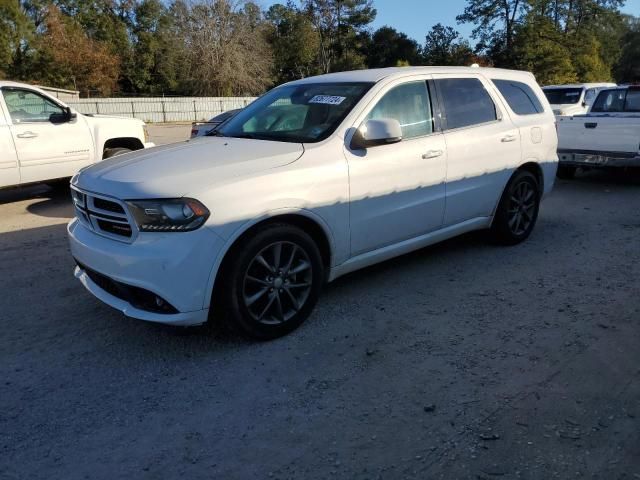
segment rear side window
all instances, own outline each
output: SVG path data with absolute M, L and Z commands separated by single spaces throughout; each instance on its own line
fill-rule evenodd
M 518 115 L 532 115 L 542 113 L 544 109 L 538 98 L 530 87 L 525 83 L 507 80 L 491 80 L 498 89 L 505 99 L 514 113 Z
M 497 114 L 495 105 L 480 80 L 472 78 L 463 78 L 459 79 L 442 79 L 436 80 L 444 107 L 447 129 L 454 129 L 491 122 L 497 120 Z
M 418 81 L 400 85 L 392 89 L 383 96 L 369 114 L 366 120 L 387 118 L 397 120 L 401 126 L 404 140 L 426 135 L 433 133 L 433 117 L 426 81 Z
M 625 107 L 625 111 L 630 112 L 640 112 L 640 90 L 632 89 L 628 89 L 626 96 Z
M 620 112 L 624 110 L 625 97 L 626 91 L 623 89 L 617 89 L 613 90 L 603 90 L 598 96 L 592 108 L 591 112 Z

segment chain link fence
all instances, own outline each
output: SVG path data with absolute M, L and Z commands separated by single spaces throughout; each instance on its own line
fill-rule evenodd
M 199 121 L 206 121 L 223 112 L 234 109 L 243 108 L 253 101 L 256 97 L 165 97 L 147 98 L 126 97 L 118 98 L 83 99 L 66 102 L 79 112 L 85 114 L 97 114 L 123 116 L 139 119 L 149 123 L 188 122 Z

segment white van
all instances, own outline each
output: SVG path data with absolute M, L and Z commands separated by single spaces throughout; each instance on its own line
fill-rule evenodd
M 487 229 L 496 240 L 510 245 L 526 240 L 535 226 L 541 198 L 553 188 L 558 161 L 555 116 L 531 73 L 494 69 L 439 67 L 414 67 L 337 73 L 300 80 L 275 88 L 239 112 L 213 135 L 108 160 L 83 170 L 71 180 L 76 217 L 68 226 L 71 251 L 77 263 L 75 275 L 92 294 L 131 317 L 174 325 L 202 324 L 216 311 L 245 333 L 260 338 L 274 338 L 293 330 L 309 316 L 325 282 L 376 263 L 472 230 Z
M 547 86 L 543 87 L 543 91 L 553 110 L 555 115 L 560 116 L 578 115 L 586 113 L 595 100 L 600 90 L 611 87 L 615 87 L 616 83 L 584 83 L 582 84 L 556 85 Z

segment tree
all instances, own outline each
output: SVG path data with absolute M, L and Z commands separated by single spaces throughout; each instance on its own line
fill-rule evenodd
M 35 35 L 35 26 L 30 20 L 23 6 L 17 0 L 0 0 L 0 75 L 10 75 L 16 78 L 20 78 L 20 73 L 24 68 L 29 56 L 32 54 L 31 41 Z
M 418 65 L 421 61 L 419 45 L 415 40 L 411 39 L 405 34 L 385 25 L 374 32 L 367 47 L 367 63 L 369 68 L 391 67 L 401 65 Z
M 115 88 L 119 72 L 119 61 L 116 55 L 112 54 L 106 44 L 90 39 L 85 33 L 81 26 L 71 18 L 62 14 L 56 6 L 50 6 L 46 15 L 44 30 L 39 43 L 39 57 L 37 64 L 42 68 L 34 73 L 35 79 L 62 87 L 78 89 L 84 94 L 95 93 L 102 95 L 111 94 Z
M 621 54 L 617 63 L 614 68 L 615 77 L 618 82 L 631 83 L 635 83 L 640 82 L 640 19 L 632 17 L 626 19 L 627 23 L 627 32 L 622 36 Z
M 366 62 L 362 52 L 366 39 L 366 27 L 374 21 L 377 13 L 372 0 L 304 0 L 303 9 L 310 19 L 319 35 L 320 46 L 319 57 L 320 70 L 324 73 L 328 73 L 332 71 L 364 68 Z
M 463 13 L 457 16 L 458 23 L 472 23 L 477 26 L 473 29 L 472 38 L 479 40 L 479 50 L 489 53 L 495 63 L 499 63 L 505 66 L 510 66 L 513 62 L 513 47 L 515 40 L 516 28 L 529 3 L 525 0 L 467 0 L 467 5 Z
M 182 90 L 191 94 L 224 96 L 233 95 L 251 95 L 260 93 L 271 84 L 272 60 L 272 53 L 266 39 L 266 25 L 263 20 L 253 15 L 255 4 L 249 2 L 242 4 L 228 0 L 203 0 L 187 3 L 183 0 L 177 0 L 173 6 L 173 14 L 176 24 L 177 35 L 182 39 L 185 45 L 181 84 Z
M 475 61 L 474 55 L 467 41 L 461 39 L 459 33 L 451 27 L 446 27 L 439 23 L 432 27 L 431 31 L 427 34 L 423 54 L 424 62 L 428 65 L 460 66 L 469 65 Z
M 286 5 L 276 4 L 270 7 L 266 14 L 266 18 L 270 25 L 268 37 L 274 56 L 275 75 L 277 83 L 281 83 L 309 76 L 319 72 L 318 61 L 320 53 L 320 37 L 309 18 L 290 1 Z

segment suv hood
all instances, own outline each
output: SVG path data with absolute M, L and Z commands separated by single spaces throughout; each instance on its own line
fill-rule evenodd
M 123 199 L 168 198 L 179 198 L 218 183 L 223 183 L 234 178 L 286 165 L 295 161 L 303 155 L 304 149 L 302 144 L 218 137 L 207 137 L 175 144 L 141 150 L 102 161 L 82 170 L 73 178 L 72 183 L 82 189 Z

